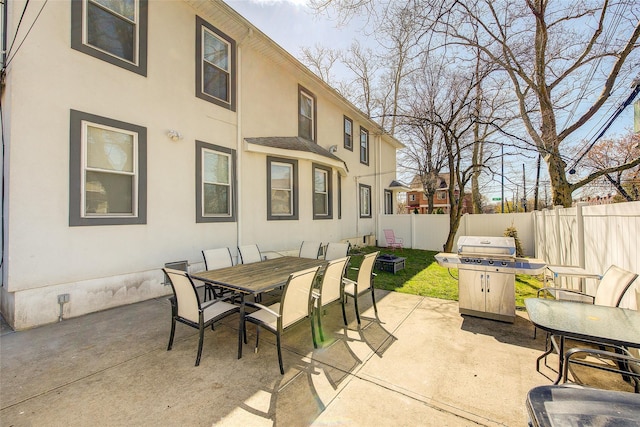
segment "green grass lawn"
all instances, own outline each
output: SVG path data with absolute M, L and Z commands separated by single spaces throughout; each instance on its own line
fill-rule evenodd
M 375 284 L 376 288 L 423 296 L 452 300 L 458 300 L 457 268 L 450 271 L 446 268 L 439 266 L 434 257 L 438 252 L 413 249 L 404 249 L 390 250 L 372 247 L 366 247 L 351 250 L 351 267 L 358 267 L 362 261 L 364 254 L 380 250 L 381 254 L 386 253 L 406 258 L 404 269 L 395 274 L 376 270 Z M 536 297 L 536 292 L 542 285 L 542 281 L 537 276 L 516 275 L 516 305 L 524 308 L 524 298 Z M 347 270 L 347 276 L 355 281 L 357 274 L 357 270 Z

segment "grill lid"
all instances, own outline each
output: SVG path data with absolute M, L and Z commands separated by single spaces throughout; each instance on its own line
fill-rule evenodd
M 482 257 L 515 257 L 516 254 L 515 241 L 513 237 L 495 236 L 460 236 L 458 239 L 458 255 Z

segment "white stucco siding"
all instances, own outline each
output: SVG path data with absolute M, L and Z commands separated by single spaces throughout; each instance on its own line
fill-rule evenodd
M 328 242 L 374 234 L 383 189 L 393 177 L 380 177 L 380 171 L 395 169 L 395 147 L 379 140 L 378 130 L 347 103 L 280 50 L 217 2 L 149 1 L 147 73 L 145 77 L 71 48 L 71 4 L 67 1 L 49 2 L 9 67 L 3 99 L 6 144 L 5 257 L 1 303 L 3 314 L 17 330 L 56 321 L 59 314 L 58 295 L 70 293 L 70 302 L 64 305 L 64 318 L 168 294 L 170 289 L 162 284 L 161 266 L 170 261 L 189 260 L 191 272 L 203 269 L 201 249 L 229 246 L 234 254 L 237 244 L 257 243 L 263 251 L 296 251 L 303 239 Z M 70 226 L 70 110 L 98 116 L 145 128 L 147 137 L 146 224 Z M 335 154 L 347 163 L 348 172 L 342 178 L 342 216 L 338 217 L 338 170 L 346 171 L 343 164 L 317 154 L 272 149 L 272 155 L 298 160 L 298 220 L 277 221 L 267 220 L 267 153 L 247 150 L 244 138 L 298 135 L 298 84 L 317 96 L 317 143 L 328 150 L 333 144 L 339 148 Z M 196 14 L 237 42 L 237 96 L 236 112 L 195 97 Z M 196 223 L 196 140 L 237 151 L 237 222 Z M 313 220 L 313 163 L 332 166 L 333 194 L 333 219 Z M 358 182 L 372 186 L 371 219 L 359 218 Z M 359 132 L 361 124 L 370 131 L 370 162 L 366 166 L 359 162 Z M 354 120 L 354 151 L 343 148 L 343 115 Z M 10 2 L 9 35 L 14 33 L 24 3 Z M 183 136 L 175 142 L 166 135 L 171 129 Z M 31 1 L 29 11 L 38 11 L 43 2 Z
M 44 10 L 36 26 L 16 57 L 8 74 L 13 94 L 8 106 L 12 122 L 10 140 L 10 172 L 8 255 L 8 291 L 14 291 L 143 271 L 161 267 L 163 263 L 177 259 L 188 259 L 195 263 L 201 261 L 200 250 L 210 246 L 236 246 L 236 223 L 195 224 L 195 140 L 236 148 L 236 114 L 194 97 L 195 14 L 181 2 L 158 2 L 149 8 L 149 72 L 146 78 L 69 48 L 70 6 L 68 2 L 51 2 Z M 147 225 L 69 227 L 69 115 L 70 108 L 145 127 L 147 131 Z M 170 128 L 182 133 L 184 139 L 174 142 L 165 135 Z

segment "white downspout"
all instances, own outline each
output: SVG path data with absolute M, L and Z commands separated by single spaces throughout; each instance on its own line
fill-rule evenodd
M 243 212 L 242 205 L 243 173 L 242 174 L 243 156 L 243 143 L 242 120 L 242 80 L 242 46 L 247 39 L 253 35 L 253 29 L 249 28 L 246 35 L 237 45 L 236 97 L 236 101 L 237 109 L 236 113 L 237 121 L 237 144 L 236 151 L 237 155 L 236 174 L 237 195 L 236 206 L 236 248 L 242 241 L 242 224 L 241 213 Z
M 379 233 L 380 215 L 382 215 L 382 204 L 381 202 L 384 198 L 384 190 L 382 184 L 381 167 L 382 169 L 381 160 L 381 153 L 382 137 L 379 133 L 376 137 L 376 156 L 374 170 L 377 181 L 376 210 L 377 214 L 374 221 L 374 228 L 375 232 L 374 239 L 374 243 L 377 244 L 378 237 Z

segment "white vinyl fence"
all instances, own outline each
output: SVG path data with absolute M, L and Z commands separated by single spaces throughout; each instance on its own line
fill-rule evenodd
M 384 247 L 386 244 L 383 229 L 392 229 L 396 236 L 403 239 L 405 247 L 425 250 L 442 251 L 449 232 L 449 216 L 445 214 L 435 214 L 431 215 L 419 214 L 402 214 L 398 215 L 382 215 L 377 238 L 378 245 Z M 456 242 L 458 237 L 467 235 L 478 236 L 503 236 L 506 229 L 510 227 L 515 226 L 524 251 L 524 255 L 533 257 L 535 253 L 535 246 L 534 213 L 511 213 L 507 214 L 494 214 L 464 215 L 456 235 Z
M 487 236 L 502 236 L 508 227 L 515 226 L 524 251 L 524 256 L 540 258 L 552 265 L 570 265 L 582 267 L 591 272 L 601 274 L 612 264 L 640 274 L 640 201 L 614 204 L 589 206 L 583 204 L 570 208 L 555 207 L 555 209 L 524 213 L 464 215 L 456 237 L 464 235 Z M 403 239 L 405 247 L 442 252 L 448 234 L 449 226 L 449 215 L 426 215 L 406 214 L 404 215 L 383 215 L 380 221 L 377 238 L 378 245 L 382 247 L 386 246 L 383 229 L 393 229 L 396 236 Z M 596 283 L 587 281 L 587 291 L 592 293 Z M 640 291 L 639 278 L 636 282 L 636 286 Z M 576 286 L 572 281 L 569 286 Z

